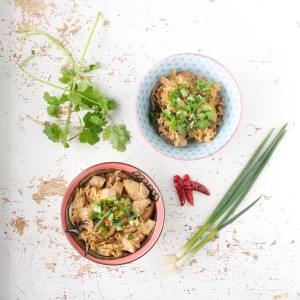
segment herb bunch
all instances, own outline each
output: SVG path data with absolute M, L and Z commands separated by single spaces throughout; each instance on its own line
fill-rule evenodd
M 101 201 L 96 201 L 92 203 L 92 210 L 90 214 L 90 218 L 94 221 L 95 225 L 94 228 L 100 230 L 103 238 L 106 238 L 111 227 L 115 226 L 117 231 L 122 231 L 124 225 L 140 216 L 137 213 L 131 210 L 131 204 L 130 200 L 127 200 L 119 196 L 115 196 L 107 199 L 99 200 Z
M 25 65 L 34 58 L 36 54 L 30 56 L 20 64 L 20 69 L 31 78 L 47 85 L 61 90 L 62 94 L 58 96 L 45 92 L 43 97 L 47 105 L 47 113 L 53 120 L 44 122 L 44 134 L 53 142 L 61 142 L 65 148 L 69 148 L 69 142 L 77 137 L 81 143 L 86 143 L 93 145 L 100 141 L 100 135 L 102 135 L 102 139 L 110 142 L 113 148 L 119 151 L 124 151 L 127 145 L 130 141 L 130 134 L 125 125 L 121 124 L 115 124 L 109 112 L 114 110 L 116 106 L 115 101 L 104 97 L 96 84 L 91 81 L 87 74 L 92 71 L 100 67 L 100 63 L 96 62 L 86 66 L 82 64 L 100 18 L 99 12 L 90 33 L 79 63 L 76 63 L 71 54 L 57 39 L 45 32 L 38 29 L 28 28 L 16 31 L 25 34 L 19 38 L 19 41 L 35 35 L 41 35 L 45 37 L 58 47 L 67 57 L 70 63 L 70 67 L 63 66 L 61 69 L 61 77 L 58 79 L 63 86 L 50 83 L 39 78 L 29 72 L 25 69 Z M 71 116 L 76 113 L 78 121 L 76 124 Z M 64 110 L 68 110 L 64 119 L 63 117 Z
M 169 267 L 170 270 L 180 267 L 183 263 L 203 247 L 220 231 L 232 223 L 246 212 L 260 200 L 261 196 L 235 215 L 236 210 L 244 200 L 259 176 L 269 161 L 271 157 L 287 131 L 286 128 L 288 124 L 285 124 L 267 147 L 266 146 L 274 130 L 273 128 L 254 153 L 244 168 L 230 187 L 205 223 L 196 233 L 182 248 L 178 250 L 172 258 Z
M 205 129 L 212 123 L 215 113 L 215 109 L 213 105 L 208 105 L 207 103 L 210 98 L 210 89 L 212 85 L 212 81 L 205 81 L 195 80 L 194 85 L 190 84 L 176 84 L 176 88 L 169 92 L 169 107 L 162 109 L 161 113 L 155 112 L 151 113 L 150 117 L 154 122 L 161 114 L 165 121 L 170 122 L 169 128 L 182 134 L 190 134 L 197 128 Z

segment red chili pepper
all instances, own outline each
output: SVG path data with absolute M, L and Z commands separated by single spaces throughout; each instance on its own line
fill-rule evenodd
M 102 224 L 105 224 L 103 225 L 108 224 L 109 224 L 109 222 L 108 218 L 105 217 L 102 222 Z
M 124 214 L 120 219 L 120 221 L 122 221 L 126 219 L 127 215 L 128 214 Z
M 185 196 L 188 202 L 193 206 L 194 206 L 194 201 L 193 194 L 192 190 L 186 189 L 184 189 Z M 185 174 L 184 176 L 183 183 L 186 182 L 190 182 L 190 178 L 188 174 Z
M 183 206 L 185 203 L 185 194 L 183 186 L 183 181 L 179 175 L 175 175 L 174 178 L 174 185 L 177 191 L 177 193 L 179 197 L 181 206 Z
M 184 189 L 191 190 L 199 191 L 200 192 L 207 195 L 211 195 L 210 194 L 208 190 L 205 186 L 200 183 L 193 181 L 183 181 L 183 183 L 182 185 Z

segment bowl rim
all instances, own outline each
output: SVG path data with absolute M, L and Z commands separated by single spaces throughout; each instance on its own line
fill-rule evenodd
M 150 251 L 154 246 L 157 242 L 163 230 L 165 218 L 165 209 L 162 195 L 159 189 L 155 183 L 149 175 L 140 169 L 132 165 L 126 163 L 120 162 L 105 162 L 96 164 L 84 170 L 77 175 L 71 182 L 68 186 L 63 198 L 61 206 L 61 225 L 67 239 L 73 248 L 82 256 L 96 263 L 106 265 L 120 265 L 129 263 L 134 261 L 140 258 Z M 157 218 L 155 227 L 151 237 L 146 244 L 135 252 L 126 256 L 118 258 L 107 260 L 96 258 L 82 250 L 72 237 L 70 233 L 65 230 L 69 229 L 67 227 L 65 215 L 68 201 L 72 193 L 79 183 L 90 174 L 96 171 L 102 170 L 105 169 L 115 169 L 134 172 L 138 171 L 142 173 L 157 192 L 160 197 L 155 201 L 157 212 Z M 123 168 L 125 167 L 129 168 L 130 170 Z
M 140 132 L 146 142 L 155 150 L 166 157 L 177 160 L 184 161 L 191 161 L 203 159 L 211 156 L 223 149 L 230 142 L 240 126 L 243 113 L 243 100 L 240 88 L 235 78 L 228 68 L 214 58 L 202 54 L 189 52 L 182 52 L 184 53 L 173 54 L 161 59 L 154 64 L 150 67 L 149 67 L 140 80 L 135 94 L 135 118 Z M 158 65 L 167 59 L 178 56 L 185 56 L 183 55 L 194 56 L 199 56 L 212 61 L 217 64 L 222 68 L 228 73 L 235 83 L 238 91 L 241 105 L 241 111 L 238 123 L 237 123 L 236 127 L 231 135 L 228 139 L 223 145 L 213 152 L 207 155 L 195 158 L 181 158 L 172 156 L 156 148 L 148 139 L 145 135 L 141 128 L 138 118 L 137 113 L 137 100 L 141 86 L 141 85 L 148 73 Z

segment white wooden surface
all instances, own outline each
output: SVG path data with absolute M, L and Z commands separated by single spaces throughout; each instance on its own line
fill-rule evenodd
M 299 190 L 298 170 L 299 166 L 299 77 L 300 55 L 300 2 L 291 0 L 283 1 L 227 1 L 223 0 L 159 1 L 134 1 L 16 0 L 2 1 L 0 24 L 2 34 L 0 43 L 1 79 L 0 155 L 1 159 L 0 259 L 1 263 L 0 299 L 9 299 L 240 299 L 300 299 Z M 231 142 L 221 151 L 209 158 L 190 162 L 182 162 L 163 157 L 148 146 L 139 133 L 134 114 L 134 97 L 139 81 L 148 68 L 164 57 L 181 52 L 201 53 L 219 60 L 235 75 L 242 91 L 244 111 L 240 127 Z M 123 161 L 137 166 L 152 176 L 161 189 L 166 207 L 165 227 L 158 244 L 145 256 L 129 265 L 110 267 L 95 264 L 78 255 L 65 238 L 60 226 L 60 205 L 64 188 L 80 171 L 94 164 L 107 161 Z M 88 31 L 95 18 L 96 11 L 102 11 L 102 19 L 87 56 L 87 61 L 94 59 L 102 61 L 102 68 L 94 74 L 96 82 L 101 86 L 103 93 L 115 99 L 119 105 L 114 117 L 125 122 L 132 134 L 132 141 L 126 152 L 118 153 L 104 142 L 92 147 L 74 142 L 68 150 L 47 140 L 39 123 L 47 119 L 42 94 L 49 89 L 21 74 L 17 64 L 31 52 L 49 44 L 40 38 L 26 44 L 21 52 L 17 48 L 15 30 L 27 26 L 40 28 L 60 38 L 78 59 Z M 181 269 L 172 274 L 166 274 L 164 259 L 183 244 L 208 216 L 262 139 L 272 127 L 278 128 L 285 122 L 289 122 L 289 132 L 247 198 L 247 203 L 263 194 L 261 202 L 235 223 L 224 230 L 216 241 L 209 244 Z M 172 175 L 187 173 L 208 186 L 212 194 L 208 199 L 197 194 L 195 207 L 180 207 L 172 183 Z M 46 78 L 51 74 L 54 81 L 64 60 L 57 62 L 58 53 L 54 47 L 46 48 L 45 56 L 31 68 Z M 59 188 L 56 192 L 42 192 L 47 181 L 58 184 Z

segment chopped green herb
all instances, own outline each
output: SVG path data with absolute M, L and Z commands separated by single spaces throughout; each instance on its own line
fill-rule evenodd
M 158 129 L 157 119 L 159 118 L 160 114 L 159 112 L 152 112 L 148 115 L 150 116 L 150 121 L 156 130 Z
M 115 196 L 110 198 L 99 200 L 101 201 L 96 201 L 92 203 L 92 210 L 89 216 L 95 223 L 95 229 L 100 228 L 103 237 L 105 237 L 102 232 L 106 232 L 102 230 L 103 226 L 108 228 L 111 226 L 115 226 L 117 231 L 121 231 L 123 230 L 122 226 L 130 221 L 139 217 L 139 214 L 131 210 L 131 204 L 130 200 L 124 199 L 125 198 Z
M 91 64 L 83 70 L 83 72 L 87 73 L 96 69 L 100 68 L 100 62 L 95 62 L 97 63 Z
M 161 112 L 162 113 L 154 112 L 149 115 L 155 123 L 161 113 L 164 120 L 170 122 L 169 128 L 182 134 L 189 134 L 197 128 L 205 129 L 211 124 L 214 117 L 215 111 L 213 105 L 208 105 L 206 101 L 209 100 L 210 96 L 208 92 L 212 84 L 210 81 L 204 82 L 198 80 L 194 81 L 196 85 L 186 84 L 179 85 L 169 93 L 170 108 L 163 108 Z
M 133 232 L 132 234 L 131 232 L 128 236 L 128 240 L 132 240 L 134 236 Z
M 57 106 L 50 105 L 47 107 L 47 111 L 48 115 L 49 115 L 53 117 L 59 118 L 59 107 Z
M 108 234 L 107 228 L 106 227 L 102 225 L 101 228 L 101 233 L 103 238 L 106 238 Z
M 51 141 L 56 142 L 61 142 L 65 148 L 69 147 L 68 141 L 78 137 L 80 143 L 87 143 L 92 145 L 100 141 L 100 135 L 103 134 L 103 140 L 107 140 L 111 142 L 113 148 L 119 151 L 124 151 L 130 140 L 130 134 L 124 125 L 116 125 L 108 112 L 115 109 L 116 105 L 114 100 L 104 97 L 97 86 L 85 74 L 100 67 L 100 62 L 96 62 L 85 67 L 83 65 L 84 58 L 100 18 L 100 12 L 98 14 L 89 36 L 80 61 L 77 64 L 67 49 L 56 39 L 47 33 L 38 29 L 28 28 L 16 31 L 25 34 L 19 39 L 21 40 L 33 35 L 41 35 L 45 37 L 57 46 L 67 57 L 71 63 L 70 67 L 63 66 L 61 69 L 61 77 L 57 80 L 66 86 L 59 86 L 43 80 L 30 73 L 25 69 L 25 65 L 35 57 L 35 54 L 30 56 L 20 64 L 20 69 L 26 74 L 37 81 L 58 89 L 62 91 L 61 95 L 57 97 L 46 92 L 44 94 L 44 100 L 48 103 L 47 112 L 49 116 L 60 119 L 58 123 L 44 122 L 44 132 Z M 88 110 L 83 117 L 77 115 L 80 126 L 75 125 L 70 128 L 74 121 L 71 115 L 75 112 L 84 111 Z M 66 117 L 61 113 L 66 111 Z
M 48 137 L 51 141 L 55 142 L 59 142 L 61 138 L 62 132 L 62 130 L 59 125 L 55 124 L 52 124 L 48 122 L 45 122 L 44 127 L 44 132 Z

